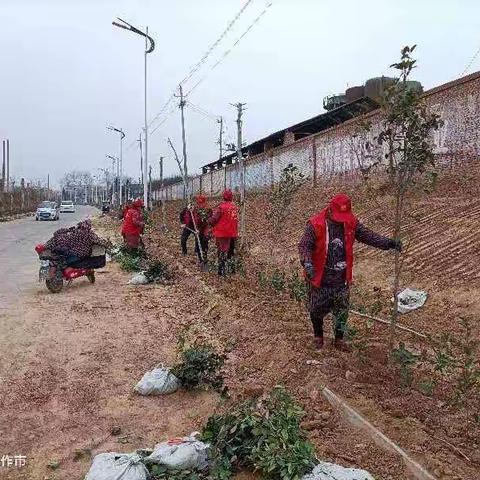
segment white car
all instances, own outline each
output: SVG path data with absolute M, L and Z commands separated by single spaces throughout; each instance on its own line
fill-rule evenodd
M 59 211 L 55 202 L 49 201 L 44 201 L 38 206 L 35 217 L 36 221 L 43 220 L 59 220 Z
M 64 200 L 66 201 L 62 201 L 60 205 L 60 213 L 75 213 L 75 206 L 73 202 L 72 201 Z

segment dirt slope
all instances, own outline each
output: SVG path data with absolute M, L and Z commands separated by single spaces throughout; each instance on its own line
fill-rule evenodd
M 312 438 L 321 457 L 331 460 L 363 466 L 382 479 L 404 479 L 407 475 L 397 458 L 380 451 L 360 433 L 347 426 L 323 401 L 318 392 L 321 385 L 328 384 L 440 479 L 471 479 L 480 477 L 480 458 L 478 454 L 480 427 L 472 418 L 472 410 L 454 410 L 446 401 L 448 387 L 439 387 L 432 396 L 422 394 L 415 382 L 412 389 L 400 387 L 398 372 L 388 364 L 389 354 L 386 328 L 351 317 L 351 323 L 360 333 L 361 349 L 349 355 L 329 349 L 317 355 L 312 348 L 310 327 L 304 308 L 287 296 L 258 286 L 259 271 L 271 272 L 276 268 L 286 271 L 298 270 L 296 245 L 306 220 L 324 205 L 326 201 L 339 187 L 321 185 L 317 189 L 305 188 L 300 191 L 282 231 L 275 235 L 268 221 L 268 194 L 249 195 L 247 205 L 247 220 L 249 251 L 245 259 L 246 273 L 220 282 L 212 272 L 201 277 L 229 307 L 225 319 L 220 312 L 215 331 L 220 335 L 228 335 L 235 346 L 229 356 L 229 380 L 233 392 L 257 392 L 279 383 L 287 384 L 306 408 Z M 404 285 L 426 289 L 430 298 L 425 308 L 402 318 L 402 323 L 424 333 L 435 335 L 445 332 L 462 335 L 458 317 L 468 314 L 476 318 L 480 313 L 480 282 L 475 267 L 480 261 L 480 252 L 475 237 L 480 225 L 480 208 L 475 185 L 468 184 L 464 189 L 450 188 L 459 178 L 450 176 L 442 179 L 436 191 L 425 198 L 414 198 L 406 231 L 411 239 L 406 258 Z M 352 303 L 368 307 L 376 302 L 379 307 L 378 315 L 386 317 L 389 307 L 392 254 L 359 246 L 355 273 L 356 285 L 352 292 Z M 385 233 L 391 230 L 391 198 L 380 190 L 374 196 L 360 188 L 349 188 L 344 185 L 340 189 L 351 193 L 360 219 L 373 228 Z M 169 203 L 167 209 L 170 234 L 165 236 L 156 231 L 150 237 L 149 248 L 170 261 L 186 265 L 188 274 L 198 276 L 194 260 L 179 260 L 177 213 L 180 204 Z M 409 335 L 399 334 L 398 339 L 404 341 L 408 348 L 420 354 L 428 346 Z M 420 366 L 414 373 L 417 383 L 429 376 Z M 473 336 L 479 337 L 478 321 L 473 324 Z M 307 365 L 306 361 L 315 358 L 319 365 Z

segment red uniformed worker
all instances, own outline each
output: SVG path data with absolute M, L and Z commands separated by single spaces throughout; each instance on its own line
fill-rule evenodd
M 238 208 L 233 202 L 233 195 L 232 190 L 228 189 L 223 192 L 223 202 L 215 209 L 213 214 L 209 221 L 213 228 L 212 232 L 215 238 L 218 251 L 218 276 L 225 276 L 226 272 L 226 262 L 234 257 L 235 243 L 238 236 Z M 232 272 L 234 272 L 234 268 L 231 268 Z
M 324 344 L 323 333 L 323 320 L 328 313 L 332 312 L 335 318 L 334 333 L 335 337 L 334 344 L 337 349 L 348 350 L 344 337 L 346 331 L 349 308 L 349 287 L 352 281 L 353 261 L 353 245 L 355 240 L 383 250 L 395 249 L 401 252 L 401 242 L 376 234 L 360 223 L 352 212 L 350 198 L 344 194 L 337 194 L 330 201 L 328 206 L 310 219 L 299 244 L 300 261 L 305 271 L 309 293 L 309 309 L 315 337 L 315 344 L 318 349 L 322 348 Z
M 125 213 L 122 225 L 122 229 L 121 232 L 126 246 L 130 249 L 137 249 L 142 246 L 141 235 L 144 230 L 144 220 L 142 211 L 144 204 L 141 199 L 137 199 L 130 206 Z

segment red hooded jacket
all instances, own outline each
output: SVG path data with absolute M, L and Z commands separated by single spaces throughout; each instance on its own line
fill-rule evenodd
M 329 240 L 328 235 L 327 218 L 328 206 L 309 220 L 314 229 L 316 238 L 314 251 L 312 253 L 312 260 L 315 276 L 309 281 L 315 288 L 320 288 L 327 257 Z M 355 233 L 357 222 L 356 217 L 350 213 L 347 218 L 342 219 L 344 226 L 346 262 L 347 263 L 346 272 L 346 280 L 347 284 L 351 284 L 352 280 L 353 262 L 353 246 L 355 239 Z
M 126 211 L 123 222 L 121 233 L 127 235 L 139 235 L 143 233 L 144 227 L 143 216 L 141 211 L 137 208 L 132 206 Z
M 215 220 L 218 216 L 218 222 L 217 220 L 213 227 L 213 235 L 217 238 L 238 238 L 238 210 L 236 205 L 230 201 L 223 201 L 218 207 L 213 217 Z

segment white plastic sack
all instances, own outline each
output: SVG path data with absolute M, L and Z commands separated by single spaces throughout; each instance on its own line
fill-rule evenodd
M 197 440 L 195 431 L 190 436 L 178 439 L 169 440 L 156 445 L 152 454 L 145 459 L 146 462 L 165 466 L 169 469 L 174 470 L 205 470 L 208 466 L 207 450 L 209 445 Z
M 150 282 L 144 273 L 145 272 L 142 272 L 138 273 L 132 277 L 128 284 L 135 285 L 140 285 L 147 284 Z
M 414 310 L 422 307 L 425 303 L 427 298 L 427 293 L 424 291 L 407 288 L 398 294 L 398 312 L 403 314 Z
M 156 395 L 173 393 L 180 387 L 180 383 L 177 377 L 170 372 L 168 368 L 161 367 L 146 372 L 142 378 L 133 389 L 142 395 Z
M 148 477 L 148 470 L 142 462 L 142 458 L 137 454 L 122 454 L 110 452 L 111 453 L 103 453 L 95 456 L 90 469 L 84 480 L 146 480 Z
M 375 480 L 367 471 L 359 469 L 350 468 L 346 468 L 339 465 L 326 462 L 320 462 L 313 470 L 310 474 L 305 475 L 301 480 Z

